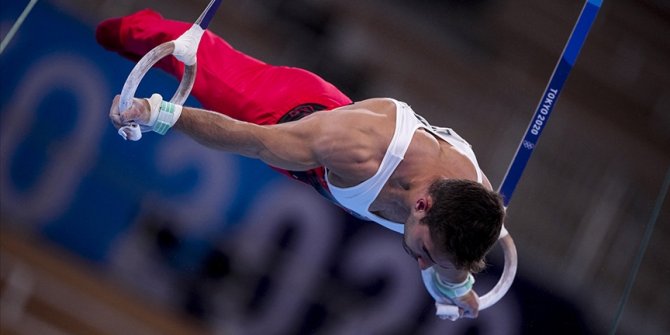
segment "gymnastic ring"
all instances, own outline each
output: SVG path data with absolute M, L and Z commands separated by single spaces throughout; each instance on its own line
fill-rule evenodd
M 487 293 L 480 298 L 480 310 L 482 310 L 490 307 L 500 300 L 508 291 L 512 284 L 515 278 L 517 270 L 517 251 L 513 240 L 510 234 L 505 230 L 506 234 L 500 237 L 498 241 L 500 244 L 504 254 L 504 268 L 498 283 Z
M 137 89 L 141 81 L 148 71 L 160 60 L 167 56 L 172 55 L 175 49 L 174 41 L 170 41 L 159 45 L 147 53 L 135 66 L 127 78 L 122 89 L 119 104 L 119 109 L 121 112 L 126 110 L 132 106 L 132 102 Z M 183 105 L 190 93 L 194 84 L 197 70 L 197 62 L 192 65 L 185 65 L 184 73 L 181 81 L 174 95 L 169 101 L 175 104 Z
M 497 283 L 490 291 L 479 298 L 479 311 L 484 310 L 492 306 L 500 300 L 508 291 L 512 285 L 516 275 L 517 269 L 517 252 L 516 247 L 512 238 L 508 231 L 503 226 L 498 242 L 501 246 L 504 256 L 504 267 L 500 278 Z M 459 310 L 458 306 L 436 302 L 436 315 L 454 320 L 458 318 L 459 314 Z M 429 277 L 426 271 L 422 271 L 424 281 L 428 288 Z

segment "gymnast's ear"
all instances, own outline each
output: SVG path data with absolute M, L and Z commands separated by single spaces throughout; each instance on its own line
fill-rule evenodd
M 432 198 L 428 195 L 425 196 L 420 198 L 415 202 L 414 209 L 414 211 L 420 214 L 421 214 L 422 217 L 427 213 L 430 208 L 432 204 Z

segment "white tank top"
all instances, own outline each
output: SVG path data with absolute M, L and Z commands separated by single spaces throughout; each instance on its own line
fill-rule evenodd
M 329 189 L 334 198 L 343 206 L 365 219 L 376 222 L 387 228 L 400 233 L 404 233 L 404 224 L 387 220 L 370 212 L 369 208 L 404 157 L 415 131 L 419 128 L 424 128 L 453 146 L 460 152 L 470 159 L 477 172 L 477 181 L 481 184 L 483 177 L 482 172 L 479 167 L 474 153 L 469 144 L 451 129 L 431 126 L 425 119 L 414 113 L 410 106 L 394 99 L 390 99 L 396 104 L 396 122 L 394 135 L 377 172 L 372 177 L 353 187 L 341 188 L 330 183 L 327 170 L 325 174 Z

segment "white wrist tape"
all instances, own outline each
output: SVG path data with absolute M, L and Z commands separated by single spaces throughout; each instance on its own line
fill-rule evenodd
M 470 273 L 464 282 L 460 283 L 450 283 L 443 281 L 433 267 L 422 270 L 422 278 L 427 290 L 438 303 L 449 303 L 449 300 L 466 295 L 472 288 L 475 281 L 473 276 Z
M 191 28 L 181 35 L 180 37 L 173 41 L 174 47 L 173 55 L 180 61 L 187 65 L 194 65 L 196 62 L 196 55 L 201 38 L 205 31 L 197 24 L 193 24 Z
M 146 124 L 140 124 L 133 122 L 122 127 L 118 131 L 119 135 L 128 140 L 137 141 L 141 139 L 143 132 L 153 131 L 163 135 L 176 123 L 180 116 L 183 108 L 181 105 L 174 104 L 163 100 L 161 94 L 153 94 L 150 98 L 146 99 L 149 103 L 151 112 L 149 120 Z
M 182 106 L 174 104 L 169 102 L 163 101 L 160 105 L 158 116 L 158 118 L 152 129 L 153 131 L 163 135 L 176 123 L 181 114 Z
M 146 99 L 150 105 L 151 111 L 151 115 L 148 123 L 142 128 L 147 131 L 153 131 L 163 135 L 176 123 L 180 116 L 183 107 L 163 100 L 159 94 L 153 94 L 150 98 Z
M 435 277 L 434 279 L 436 287 L 440 292 L 446 296 L 451 299 L 460 297 L 466 295 L 472 288 L 475 281 L 473 275 L 469 273 L 467 277 L 464 282 L 458 283 L 450 283 L 443 281 L 436 272 L 434 275 Z

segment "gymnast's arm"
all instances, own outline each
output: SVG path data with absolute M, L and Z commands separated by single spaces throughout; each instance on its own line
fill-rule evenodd
M 321 125 L 312 118 L 306 118 L 300 122 L 296 122 L 274 125 L 259 125 L 234 119 L 222 114 L 201 109 L 184 107 L 181 116 L 174 127 L 205 146 L 218 150 L 235 153 L 252 158 L 259 159 L 272 166 L 284 169 L 298 171 L 311 169 L 321 165 L 314 146 L 316 136 Z
M 180 117 L 173 127 L 207 147 L 262 160 L 268 164 L 282 169 L 298 171 L 311 169 L 320 166 L 332 166 L 335 170 L 348 171 L 356 170 L 361 167 L 352 165 L 348 162 L 365 161 L 365 156 L 360 154 L 371 150 L 361 149 L 359 143 L 369 143 L 358 138 L 356 134 L 365 134 L 354 130 L 360 122 L 360 117 L 354 116 L 362 113 L 328 112 L 315 113 L 298 121 L 274 125 L 259 125 L 234 119 L 223 114 L 196 108 L 183 107 Z M 111 122 L 119 129 L 132 120 L 145 125 L 151 116 L 151 109 L 146 99 L 135 99 L 128 111 L 118 113 L 118 95 L 114 100 L 110 113 Z

